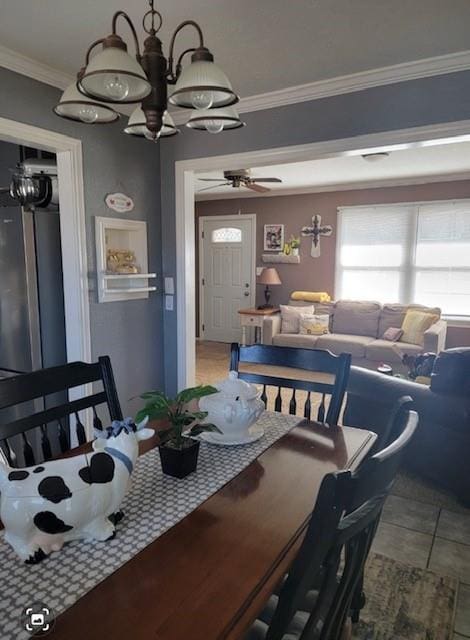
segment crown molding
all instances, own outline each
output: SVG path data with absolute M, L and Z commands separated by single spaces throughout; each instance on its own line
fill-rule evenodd
M 289 87 L 274 91 L 242 98 L 236 106 L 238 113 L 245 113 L 275 108 L 308 101 L 365 90 L 369 88 L 422 78 L 462 71 L 470 70 L 470 50 L 449 54 L 368 70 L 356 73 Z M 188 116 L 183 110 L 172 113 L 176 124 L 182 124 L 186 122 Z
M 470 70 L 470 50 L 378 68 L 295 86 L 242 98 L 236 107 L 239 113 L 246 113 L 285 106 L 302 102 L 310 101 L 337 95 L 360 91 L 373 87 L 461 71 Z M 74 80 L 74 76 L 58 70 L 15 51 L 0 45 L 0 66 L 20 74 L 63 90 Z M 176 124 L 185 124 L 188 118 L 187 109 L 171 112 Z M 128 113 L 123 107 L 122 112 Z
M 5 68 L 38 81 L 64 90 L 75 79 L 72 75 L 62 72 L 47 65 L 39 62 L 20 53 L 0 45 L 0 67 Z
M 268 193 L 258 193 L 247 190 L 240 191 L 233 189 L 236 193 L 229 191 L 225 195 L 219 192 L 210 194 L 210 193 L 199 194 L 195 191 L 195 202 L 202 202 L 223 200 L 271 197 L 292 196 L 330 192 L 367 190 L 372 189 L 421 185 L 432 183 L 432 184 L 456 181 L 466 181 L 470 180 L 470 172 L 456 172 L 447 174 L 440 175 L 414 176 L 399 178 L 387 178 L 375 180 L 362 181 L 314 186 L 300 186 L 296 188 L 273 189 Z

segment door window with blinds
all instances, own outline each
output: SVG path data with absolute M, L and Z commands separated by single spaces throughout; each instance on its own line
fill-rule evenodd
M 470 316 L 470 200 L 340 208 L 338 212 L 338 230 L 336 298 L 371 299 L 386 302 L 416 303 L 441 307 L 443 314 L 450 316 Z

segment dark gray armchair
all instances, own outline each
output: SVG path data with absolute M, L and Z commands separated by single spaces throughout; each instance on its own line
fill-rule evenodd
M 345 425 L 367 428 L 379 434 L 379 438 L 388 421 L 393 405 L 400 396 L 408 395 L 412 397 L 415 409 L 419 415 L 419 426 L 406 456 L 405 467 L 437 485 L 453 492 L 463 504 L 470 506 L 470 395 L 462 384 L 460 389 L 455 385 L 443 391 L 432 390 L 443 388 L 441 376 L 438 384 L 433 384 L 429 387 L 407 380 L 396 378 L 358 367 L 352 366 L 347 391 L 347 402 L 343 419 Z

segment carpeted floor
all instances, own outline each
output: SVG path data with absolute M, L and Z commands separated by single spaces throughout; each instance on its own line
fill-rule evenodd
M 409 566 L 377 554 L 371 554 L 366 566 L 365 579 L 365 590 L 367 594 L 367 603 L 361 614 L 361 620 L 353 629 L 353 640 L 451 640 L 454 614 L 457 596 L 458 582 L 455 578 L 439 576 L 433 572 Z

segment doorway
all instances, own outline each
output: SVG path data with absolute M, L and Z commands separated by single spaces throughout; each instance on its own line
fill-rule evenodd
M 0 140 L 37 149 L 55 154 L 57 161 L 57 170 L 59 187 L 59 208 L 63 215 L 60 215 L 60 239 L 63 259 L 62 270 L 64 301 L 67 362 L 91 361 L 91 342 L 85 220 L 82 148 L 81 141 L 55 132 L 0 117 Z M 79 398 L 92 392 L 91 384 L 69 389 L 69 400 Z M 91 421 L 87 416 L 85 420 L 86 427 L 91 429 Z
M 301 145 L 250 151 L 221 156 L 212 156 L 175 161 L 175 209 L 176 213 L 177 293 L 177 388 L 193 385 L 196 378 L 195 322 L 197 283 L 194 276 L 195 271 L 194 232 L 194 196 L 195 192 L 194 179 L 195 173 L 224 169 L 228 169 L 234 166 L 255 167 L 305 161 L 315 159 L 364 155 L 372 152 L 419 148 L 450 141 L 461 142 L 469 140 L 469 121 L 461 121 L 399 130 L 376 132 L 348 138 L 314 142 Z
M 200 267 L 199 306 L 200 313 L 199 334 L 202 340 L 228 343 L 240 340 L 240 323 L 238 311 L 242 308 L 253 307 L 255 302 L 256 218 L 254 214 L 227 216 L 204 216 L 199 219 L 199 263 Z

